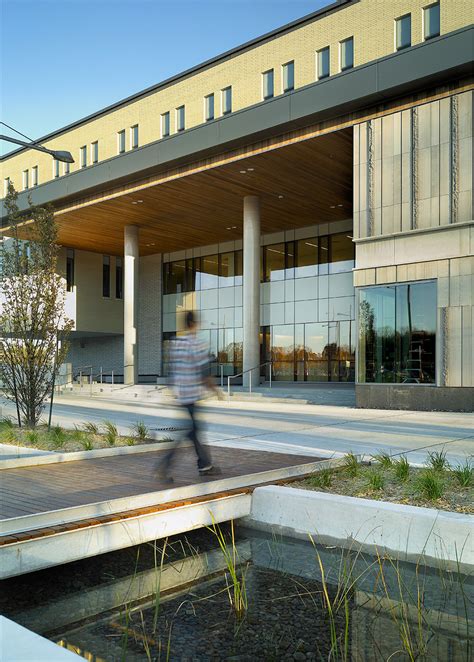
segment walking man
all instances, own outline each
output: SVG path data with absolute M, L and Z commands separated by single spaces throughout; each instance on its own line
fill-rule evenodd
M 213 466 L 210 452 L 200 441 L 198 423 L 196 417 L 196 404 L 202 397 L 206 388 L 220 394 L 209 374 L 209 358 L 208 347 L 197 337 L 198 323 L 194 313 L 190 310 L 186 315 L 186 332 L 174 341 L 171 353 L 171 377 L 176 397 L 179 403 L 187 412 L 190 418 L 191 426 L 188 436 L 193 442 L 197 457 L 198 470 L 201 475 L 218 474 L 220 470 Z M 176 449 L 176 444 L 167 454 L 159 468 L 159 474 L 169 482 L 173 480 L 168 474 Z

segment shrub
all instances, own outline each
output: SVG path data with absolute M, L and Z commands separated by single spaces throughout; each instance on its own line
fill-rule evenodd
M 114 446 L 116 442 L 118 437 L 118 433 L 116 425 L 109 420 L 105 420 L 103 423 L 105 430 L 105 437 L 106 441 L 109 446 Z
M 406 456 L 402 455 L 398 460 L 394 461 L 394 469 L 396 478 L 401 482 L 407 481 L 409 477 L 410 469 L 409 463 Z
M 474 475 L 474 468 L 472 464 L 469 460 L 465 460 L 464 464 L 451 469 L 451 471 L 456 480 L 461 487 L 469 487 L 473 481 Z
M 133 432 L 135 437 L 140 441 L 145 441 L 149 435 L 149 429 L 143 421 L 137 421 L 132 427 Z
M 445 488 L 444 484 L 440 477 L 438 472 L 432 469 L 428 469 L 421 473 L 417 481 L 416 488 L 419 494 L 429 500 L 435 500 L 443 496 Z
M 433 470 L 436 471 L 441 472 L 449 468 L 449 464 L 447 460 L 445 451 L 437 451 L 433 452 L 428 452 L 428 463 Z
M 26 433 L 26 438 L 29 443 L 34 445 L 38 443 L 39 439 L 39 435 L 37 431 L 33 429 L 34 430 L 28 430 Z
M 393 465 L 393 459 L 391 455 L 389 453 L 385 452 L 380 452 L 380 453 L 374 456 L 375 461 L 384 469 L 390 469 Z
M 346 454 L 344 458 L 344 466 L 345 470 L 349 476 L 354 477 L 357 475 L 360 466 L 357 457 L 351 452 Z
M 325 468 L 318 472 L 313 475 L 310 480 L 311 484 L 316 487 L 327 488 L 331 487 L 333 476 L 333 469 Z
M 126 442 L 127 445 L 129 446 L 133 446 L 135 443 L 135 439 L 132 437 L 127 437 Z
M 382 474 L 378 471 L 373 471 L 369 477 L 369 488 L 374 491 L 382 490 L 384 486 L 384 478 Z
M 93 448 L 93 441 L 88 437 L 82 437 L 81 440 L 80 440 L 84 450 L 87 451 L 92 450 Z
M 58 425 L 51 427 L 51 436 L 53 444 L 55 448 L 62 448 L 66 440 L 66 434 L 62 427 Z

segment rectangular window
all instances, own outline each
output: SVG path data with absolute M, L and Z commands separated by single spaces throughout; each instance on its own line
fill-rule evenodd
M 232 87 L 231 86 L 224 88 L 221 92 L 222 115 L 228 114 L 232 112 Z
M 110 256 L 103 256 L 103 270 L 102 268 L 103 281 L 102 296 L 108 298 L 110 297 Z
M 267 71 L 262 74 L 263 96 L 264 100 L 272 98 L 274 95 L 274 70 L 272 69 Z
M 7 176 L 4 180 L 4 197 L 6 197 L 8 193 L 10 182 L 10 178 L 8 177 Z
M 285 244 L 283 243 L 266 246 L 264 248 L 264 282 L 284 280 L 285 276 L 286 257 Z
M 423 11 L 424 39 L 427 40 L 436 37 L 440 35 L 440 6 L 439 2 L 426 7 Z
M 81 168 L 85 168 L 87 165 L 87 146 L 82 146 L 80 149 L 80 164 Z
M 313 276 L 318 275 L 318 238 L 312 238 L 310 239 L 304 239 L 297 241 L 297 249 L 295 277 L 298 278 Z
M 38 175 L 38 166 L 34 166 L 32 169 L 32 185 L 33 187 L 38 185 L 39 180 Z
M 217 288 L 219 283 L 219 261 L 217 253 L 216 255 L 210 255 L 201 257 L 200 274 L 200 289 L 204 290 Z
M 282 89 L 283 93 L 285 93 L 294 90 L 294 61 L 286 63 L 282 66 Z
M 359 369 L 358 382 L 375 383 L 434 384 L 436 380 L 435 368 L 436 340 L 437 294 L 436 283 L 431 281 L 359 289 Z
M 318 80 L 328 77 L 330 73 L 330 51 L 329 47 L 325 47 L 317 52 L 317 76 Z
M 351 271 L 354 266 L 355 254 L 353 241 L 351 236 L 344 233 L 330 235 L 330 247 L 331 245 L 330 256 L 331 260 L 329 266 L 329 273 L 338 273 L 347 271 Z
M 186 130 L 185 129 L 185 107 L 184 105 L 179 107 L 176 110 L 176 129 L 178 132 Z
M 162 138 L 167 137 L 170 135 L 170 112 L 168 111 L 161 115 L 161 136 Z
M 67 249 L 66 262 L 66 287 L 68 292 L 72 292 L 74 287 L 75 258 L 74 249 Z
M 234 286 L 235 266 L 235 252 L 229 252 L 227 253 L 221 253 L 219 256 L 219 287 L 229 287 Z
M 205 111 L 205 121 L 209 121 L 214 119 L 214 94 L 209 94 L 211 95 L 207 95 L 204 99 L 205 105 L 204 113 Z
M 58 160 L 54 159 L 53 162 L 53 176 L 54 178 L 58 178 L 60 175 L 60 163 Z
M 123 299 L 123 261 L 121 257 L 117 257 L 115 261 L 115 291 L 116 289 L 115 295 L 117 299 Z
M 94 164 L 98 163 L 99 157 L 99 146 L 98 141 L 96 141 L 91 144 L 91 159 L 93 164 Z
M 25 190 L 29 188 L 29 170 L 24 170 L 22 174 L 23 174 L 23 190 Z
M 125 130 L 122 130 L 117 133 L 117 146 L 118 154 L 121 154 L 125 152 L 125 143 L 126 139 L 125 134 Z
M 68 175 L 70 172 L 70 163 L 64 163 L 63 166 L 63 173 L 64 175 Z
M 395 45 L 397 51 L 411 46 L 411 16 L 412 15 L 408 14 L 395 20 Z
M 354 65 L 354 56 L 353 37 L 352 37 L 340 42 L 340 70 L 344 71 L 353 67 Z
M 130 140 L 131 148 L 134 149 L 138 148 L 139 144 L 139 128 L 138 124 L 133 126 L 130 129 Z

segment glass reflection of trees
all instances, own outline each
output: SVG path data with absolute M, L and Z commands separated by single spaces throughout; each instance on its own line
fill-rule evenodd
M 369 383 L 416 383 L 433 384 L 436 380 L 436 322 L 437 300 L 436 283 L 431 281 L 367 288 L 360 291 L 359 298 L 359 381 Z

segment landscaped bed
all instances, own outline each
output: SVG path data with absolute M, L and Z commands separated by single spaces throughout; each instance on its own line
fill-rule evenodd
M 72 452 L 124 446 L 131 446 L 170 440 L 170 438 L 164 436 L 160 439 L 151 439 L 149 430 L 143 422 L 139 421 L 132 428 L 127 436 L 120 435 L 114 423 L 106 420 L 99 424 L 85 422 L 71 430 L 57 425 L 49 427 L 45 424 L 39 425 L 33 430 L 25 427 L 19 428 L 10 418 L 2 418 L 0 422 L 0 443 L 49 451 Z
M 474 514 L 474 466 L 470 460 L 466 460 L 462 465 L 450 466 L 444 452 L 430 453 L 425 468 L 415 468 L 410 466 L 405 456 L 392 458 L 387 454 L 381 454 L 371 463 L 360 464 L 352 453 L 345 457 L 344 467 L 323 470 L 303 480 L 288 483 L 292 487 L 342 495 L 396 503 L 434 508 L 441 510 L 470 514 Z

